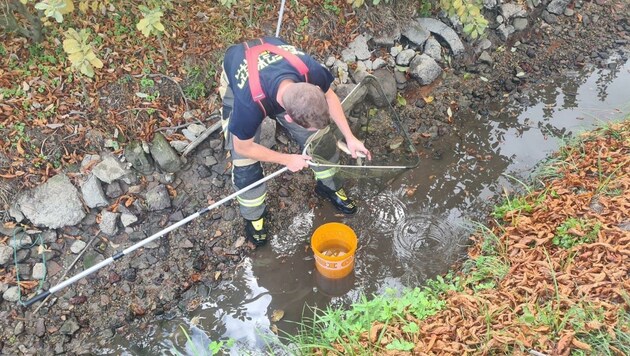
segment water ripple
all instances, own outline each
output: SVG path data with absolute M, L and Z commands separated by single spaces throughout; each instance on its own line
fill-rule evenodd
M 371 217 L 371 223 L 366 229 L 372 232 L 376 232 L 387 235 L 391 234 L 393 232 L 399 221 L 403 221 L 405 218 L 406 206 L 401 200 L 396 192 L 384 192 L 384 193 L 376 196 L 367 201 L 366 204 L 369 208 Z

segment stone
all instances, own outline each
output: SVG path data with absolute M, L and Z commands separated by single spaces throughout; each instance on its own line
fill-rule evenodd
M 121 212 L 120 219 L 124 227 L 127 227 L 132 225 L 138 221 L 138 217 L 135 216 L 135 215 L 128 211 L 124 212 Z
M 52 277 L 56 275 L 60 272 L 62 271 L 62 267 L 57 263 L 54 261 L 48 261 L 47 264 L 47 273 L 49 277 Z
M 380 47 L 390 47 L 395 45 L 395 43 L 399 41 L 401 36 L 401 29 L 399 24 L 397 22 L 391 26 L 386 27 L 376 33 L 372 35 L 372 40 L 374 44 Z
M 105 193 L 107 197 L 114 199 L 124 194 L 124 192 L 119 181 L 115 181 L 106 186 Z
M 190 240 L 185 238 L 186 239 L 180 240 L 179 245 L 180 248 L 186 249 L 190 249 L 194 247 L 194 245 Z
M 374 71 L 375 70 L 386 67 L 387 66 L 387 62 L 381 58 L 377 58 L 373 61 L 372 66 Z
M 395 70 L 394 75 L 397 85 L 397 87 L 401 87 L 399 86 L 402 85 L 406 84 L 408 80 L 406 74 L 406 73 L 400 71 L 396 71 Z
M 392 47 L 391 47 L 389 52 L 392 57 L 396 57 L 399 53 L 403 51 L 403 47 L 401 45 L 397 45 Z
M 44 264 L 45 263 L 36 263 L 33 268 L 32 275 L 32 279 L 36 280 L 40 280 L 46 278 L 46 268 Z
M 63 324 L 59 330 L 59 333 L 70 336 L 77 332 L 80 328 L 78 324 L 75 320 L 71 319 L 67 319 Z
M 575 15 L 575 11 L 573 9 L 566 7 L 568 8 L 565 8 L 564 12 L 563 12 L 565 16 L 570 17 L 574 16 Z
M 521 31 L 526 29 L 528 25 L 528 19 L 526 18 L 515 18 L 517 19 L 514 19 L 512 26 L 513 25 L 515 31 Z
M 99 228 L 101 232 L 109 236 L 114 236 L 118 232 L 117 221 L 120 214 L 109 211 L 105 209 L 101 211 L 101 221 L 99 224 Z
M 435 38 L 431 37 L 425 42 L 425 43 L 423 51 L 424 53 L 432 58 L 438 62 L 442 62 L 442 48 L 440 44 Z
M 57 234 L 55 230 L 47 230 L 43 232 L 42 233 L 42 238 L 43 238 L 45 243 L 49 244 L 54 243 L 57 239 Z
M 35 329 L 35 335 L 40 338 L 44 336 L 46 331 L 44 318 L 38 318 L 36 322 Z
M 358 35 L 348 46 L 348 50 L 359 60 L 365 60 L 371 58 L 371 53 L 369 50 L 367 43 L 367 38 L 363 35 Z M 350 61 L 353 62 L 354 60 Z M 343 57 L 343 51 L 342 54 Z
M 96 208 L 108 205 L 108 201 L 102 188 L 100 180 L 94 174 L 90 174 L 82 183 L 80 188 L 82 193 L 83 199 L 86 204 L 90 208 Z
M 13 333 L 16 336 L 21 334 L 24 330 L 24 322 L 22 321 L 18 321 L 15 326 Z
M 490 10 L 494 9 L 497 5 L 497 0 L 483 0 L 483 5 L 486 9 Z
M 23 232 L 20 232 L 16 233 L 15 238 L 11 238 L 8 242 L 8 246 L 12 248 L 19 249 L 28 246 L 32 244 L 32 238 L 28 235 Z
M 554 24 L 558 22 L 557 16 L 553 14 L 552 14 L 545 10 L 545 11 L 542 12 L 541 17 L 546 23 L 550 24 Z
M 562 15 L 567 7 L 571 0 L 552 0 L 547 6 L 547 11 L 552 14 L 557 15 Z
M 402 51 L 396 56 L 396 64 L 400 66 L 408 66 L 411 61 L 416 54 L 415 50 L 411 49 L 407 49 Z
M 483 39 L 479 42 L 478 47 L 481 50 L 487 50 L 491 48 L 492 46 L 492 42 L 489 40 L 487 39 Z
M 351 108 L 358 103 L 363 101 L 367 94 L 368 90 L 365 86 L 361 86 L 360 88 L 355 91 L 355 88 L 358 86 L 355 84 L 341 84 L 343 85 L 338 85 L 335 91 L 336 93 L 342 101 L 342 105 L 345 110 Z M 352 96 L 348 95 L 353 92 Z
M 93 168 L 92 173 L 101 181 L 109 184 L 110 183 L 121 178 L 126 175 L 130 172 L 122 163 L 111 154 L 104 155 L 104 159 Z
M 50 179 L 45 183 L 20 195 L 17 200 L 17 204 L 22 212 L 34 225 L 43 226 L 50 228 L 58 228 L 77 224 L 83 219 L 85 215 L 78 191 L 72 184 L 67 176 L 63 174 L 58 174 Z
M 10 246 L 1 245 L 0 248 L 0 266 L 5 265 L 10 262 L 13 256 L 13 248 L 9 247 Z
M 204 165 L 208 167 L 211 167 L 217 164 L 218 162 L 218 161 L 214 156 L 210 155 L 211 156 L 206 156 L 204 159 Z
M 511 25 L 506 26 L 505 24 L 501 24 L 501 25 L 497 27 L 496 31 L 497 31 L 499 36 L 503 41 L 507 41 L 509 37 L 513 32 L 514 34 L 514 27 Z
M 82 172 L 86 172 L 88 171 L 101 160 L 101 159 L 100 155 L 92 154 L 89 154 L 85 155 L 81 163 L 80 167 L 80 171 Z
M 455 31 L 451 28 L 442 22 L 436 19 L 430 18 L 417 18 L 416 21 L 425 29 L 430 32 L 439 37 L 447 43 L 453 55 L 453 56 L 457 57 L 463 54 L 465 50 L 464 46 L 461 40 Z
M 87 245 L 84 241 L 80 240 L 75 240 L 72 244 L 70 248 L 71 252 L 75 254 L 77 254 L 81 252 L 86 246 Z
M 11 217 L 18 223 L 22 222 L 25 218 L 25 217 L 19 209 L 19 207 L 14 204 L 11 204 L 9 208 L 9 216 Z
M 146 192 L 146 202 L 150 211 L 156 211 L 172 207 L 171 206 L 171 200 L 166 187 L 160 184 L 154 187 Z
M 206 126 L 202 124 L 194 123 L 192 124 L 191 124 L 186 128 L 189 132 L 193 134 L 195 138 L 202 134 L 206 129 Z
M 416 79 L 421 85 L 427 85 L 431 83 L 436 79 L 442 74 L 442 69 L 437 63 L 434 59 L 425 54 L 415 56 L 410 65 L 410 73 L 411 77 Z
M 142 174 L 147 175 L 152 173 L 154 169 L 151 158 L 146 153 L 143 147 L 142 142 L 138 141 L 132 141 L 125 147 L 124 154 L 126 161 L 130 163 L 134 169 Z
M 156 133 L 151 143 L 150 148 L 151 155 L 159 167 L 165 172 L 174 173 L 178 171 L 182 168 L 183 164 L 179 156 L 176 152 L 170 145 L 164 136 L 160 133 Z
M 500 5 L 501 12 L 505 19 L 509 20 L 516 17 L 525 17 L 527 16 L 527 12 L 525 8 L 521 5 L 516 3 L 506 3 L 508 4 L 504 4 Z
M 270 149 L 276 145 L 276 137 L 275 139 L 277 121 L 268 117 L 263 120 L 261 125 L 260 144 L 265 147 Z
M 383 68 L 383 69 L 376 70 L 373 74 L 376 78 L 382 89 L 385 95 L 385 99 L 381 94 L 373 85 L 368 86 L 368 96 L 374 104 L 378 107 L 386 107 L 388 103 L 392 103 L 397 97 L 397 90 L 396 81 L 394 75 L 387 69 Z
M 179 140 L 172 140 L 171 142 L 170 140 L 170 145 L 179 153 L 181 153 L 186 149 L 190 142 L 189 141 Z
M 486 64 L 491 65 L 493 64 L 493 60 L 489 53 L 487 51 L 483 51 L 479 57 L 479 61 Z
M 187 140 L 192 142 L 193 141 L 196 139 L 197 135 L 192 132 L 187 128 L 182 129 L 182 133 Z M 171 144 L 172 146 L 172 143 Z
M 405 37 L 411 42 L 416 45 L 422 47 L 427 39 L 428 39 L 431 33 L 416 21 L 412 21 L 406 25 L 401 34 Z
M 336 60 L 337 59 L 333 56 L 329 56 L 326 60 L 325 63 L 326 67 L 331 68 L 334 64 Z
M 2 296 L 5 301 L 12 302 L 16 302 L 20 299 L 20 294 L 19 287 L 15 286 L 11 286 L 13 287 L 10 287 L 4 292 Z

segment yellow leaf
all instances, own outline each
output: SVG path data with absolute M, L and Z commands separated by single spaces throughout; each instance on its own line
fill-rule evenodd
M 72 39 L 67 39 L 63 41 L 63 48 L 66 53 L 71 54 L 76 53 L 81 51 L 81 48 L 79 44 L 76 40 Z
M 89 6 L 87 2 L 88 1 L 81 1 L 79 4 L 79 10 L 84 13 L 87 13 L 88 9 L 89 11 Z
M 222 272 L 219 271 L 215 272 L 214 279 L 217 280 L 218 280 L 221 275 L 221 273 Z
M 83 62 L 85 58 L 85 57 L 83 54 L 83 52 L 77 52 L 75 53 L 69 54 L 69 56 L 68 57 L 73 64 L 77 65 Z
M 96 68 L 102 68 L 103 66 L 103 64 L 101 60 L 97 58 L 93 58 L 95 59 L 89 61 L 92 66 Z
M 141 31 L 148 26 L 148 20 L 145 18 L 143 18 L 137 23 L 136 28 Z
M 62 14 L 66 14 L 70 13 L 74 11 L 74 5 L 72 0 L 64 0 L 65 4 L 65 8 L 64 6 L 59 12 Z
M 429 96 L 427 97 L 423 97 L 424 101 L 428 104 L 432 103 L 434 101 L 434 97 L 433 96 Z
M 98 1 L 93 1 L 91 5 L 91 8 L 93 12 L 96 12 L 98 9 L 99 4 Z
M 159 31 L 162 32 L 166 29 L 165 28 L 160 22 L 158 22 L 154 24 L 155 28 Z
M 94 76 L 94 71 L 92 67 L 89 63 L 90 62 L 83 62 L 80 68 L 80 72 L 91 78 Z

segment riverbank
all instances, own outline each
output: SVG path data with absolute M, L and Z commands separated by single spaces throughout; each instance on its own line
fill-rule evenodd
M 540 168 L 523 195 L 505 196 L 502 204 L 495 207 L 489 221 L 473 236 L 468 259 L 451 273 L 427 282 L 427 286 L 399 294 L 395 291 L 355 305 L 346 311 L 329 310 L 318 314 L 313 322 L 306 322 L 301 338 L 294 339 L 304 352 L 319 354 L 444 354 L 617 355 L 627 355 L 630 351 L 630 282 L 628 261 L 630 256 L 630 122 L 629 118 L 577 136 Z

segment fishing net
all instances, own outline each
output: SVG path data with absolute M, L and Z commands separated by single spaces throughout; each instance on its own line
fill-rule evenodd
M 336 175 L 353 185 L 383 186 L 407 169 L 416 167 L 419 163 L 419 155 L 393 106 L 387 100 L 380 85 L 375 77 L 368 76 L 346 96 L 342 103 L 343 108 L 351 128 L 356 137 L 362 141 L 371 153 L 371 161 L 364 157 L 353 158 L 347 150 L 343 136 L 338 128 L 333 123 L 329 129 L 315 136 L 305 148 L 305 153 L 311 156 L 315 164 L 336 169 Z

